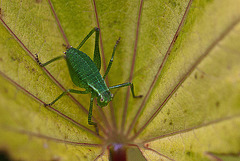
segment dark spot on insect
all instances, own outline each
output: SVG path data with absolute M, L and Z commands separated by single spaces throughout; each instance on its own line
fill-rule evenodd
M 194 78 L 197 79 L 198 77 L 197 73 L 195 73 Z
M 12 159 L 9 155 L 9 153 L 5 150 L 0 150 L 0 160 L 3 161 L 12 161 Z
M 164 118 L 163 123 L 166 123 L 167 119 L 165 119 Z
M 187 110 L 186 109 L 182 112 L 187 113 Z
M 43 1 L 41 0 L 36 0 L 36 3 L 41 3 Z
M 219 107 L 220 103 L 218 100 L 216 103 L 216 107 Z
M 148 149 L 149 145 L 148 143 L 144 145 L 146 146 L 144 147 L 147 147 Z
M 89 151 L 92 151 L 90 148 Z
M 170 115 L 170 109 L 168 109 L 167 114 L 168 115 Z
M 169 124 L 169 125 L 173 125 L 172 120 Z

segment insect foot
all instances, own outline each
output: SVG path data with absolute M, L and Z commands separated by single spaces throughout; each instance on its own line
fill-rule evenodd
M 35 59 L 40 66 L 42 66 L 42 63 L 39 61 L 38 54 L 35 54 L 36 58 L 35 56 Z

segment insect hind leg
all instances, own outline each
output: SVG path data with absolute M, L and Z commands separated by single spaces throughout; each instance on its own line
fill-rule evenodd
M 93 60 L 99 71 L 101 67 L 101 60 L 99 48 L 99 35 L 100 29 L 96 27 L 95 26 L 83 40 L 76 49 L 78 49 L 79 50 L 85 43 L 94 32 L 96 32 L 95 41 L 94 57 Z

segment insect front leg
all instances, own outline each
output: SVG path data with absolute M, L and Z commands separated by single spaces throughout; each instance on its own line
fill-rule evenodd
M 125 83 L 117 85 L 110 87 L 109 88 L 109 89 L 113 89 L 120 88 L 127 86 L 130 86 L 132 94 L 134 98 L 140 98 L 144 95 L 141 95 L 135 96 L 133 83 L 129 82 Z
M 36 57 L 35 59 L 39 65 L 44 67 L 45 66 L 46 66 L 51 63 L 62 58 L 64 58 L 65 55 L 61 55 L 50 60 L 45 63 L 42 64 L 39 60 L 37 53 L 36 55 L 35 53 Z
M 120 36 L 116 43 L 113 49 L 113 51 L 112 56 L 110 60 L 106 71 L 103 77 L 104 80 L 105 78 L 109 72 L 113 62 L 115 51 L 118 44 L 120 40 Z
M 49 104 L 45 104 L 45 106 L 50 106 L 54 104 L 56 102 L 62 97 L 68 93 L 84 94 L 86 94 L 90 92 L 88 90 L 82 91 L 71 89 L 69 89 L 65 91 L 60 95 L 53 101 Z

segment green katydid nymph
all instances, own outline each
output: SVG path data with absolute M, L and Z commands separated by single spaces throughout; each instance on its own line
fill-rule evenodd
M 97 127 L 96 123 L 91 121 L 92 116 L 92 112 L 93 102 L 94 98 L 98 98 L 97 99 L 98 106 L 103 107 L 107 105 L 113 99 L 113 95 L 111 94 L 110 90 L 127 86 L 131 86 L 131 91 L 134 98 L 139 98 L 143 95 L 135 96 L 134 91 L 134 85 L 130 82 L 125 83 L 109 87 L 106 84 L 104 80 L 109 72 L 112 65 L 115 52 L 117 45 L 120 41 L 120 37 L 117 41 L 113 49 L 112 56 L 105 73 L 103 78 L 100 73 L 101 63 L 101 59 L 99 49 L 99 28 L 94 27 L 90 32 L 84 39 L 77 48 L 69 47 L 64 54 L 66 54 L 54 58 L 45 63 L 41 63 L 38 58 L 38 55 L 36 55 L 36 59 L 39 65 L 46 66 L 51 63 L 62 58 L 65 58 L 69 71 L 72 81 L 75 85 L 86 90 L 82 91 L 73 89 L 69 89 L 65 91 L 49 104 L 45 104 L 46 107 L 52 105 L 62 97 L 68 93 L 85 94 L 91 93 L 89 112 L 88 115 L 88 124 Z M 93 60 L 86 54 L 79 50 L 94 32 L 96 32 L 95 41 L 95 45 L 94 56 Z

